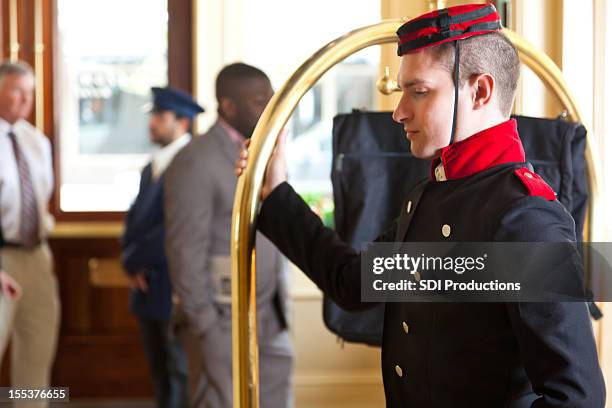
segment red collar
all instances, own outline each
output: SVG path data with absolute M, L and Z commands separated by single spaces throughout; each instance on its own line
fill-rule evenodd
M 448 180 L 467 177 L 497 165 L 514 162 L 525 162 L 524 150 L 518 134 L 516 120 L 511 119 L 507 121 L 477 133 L 468 138 L 445 147 L 441 151 L 440 157 L 433 160 L 430 173 L 432 180 L 436 181 L 436 167 L 441 163 L 444 170 L 437 172 Z

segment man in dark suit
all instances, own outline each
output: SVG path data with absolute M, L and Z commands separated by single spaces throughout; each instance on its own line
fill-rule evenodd
M 514 120 L 509 119 L 519 74 L 519 56 L 509 40 L 501 32 L 500 18 L 492 4 L 473 4 L 435 11 L 406 22 L 398 31 L 401 62 L 398 78 L 403 94 L 392 117 L 403 125 L 415 156 L 432 160 L 430 179 L 424 180 L 410 193 L 399 218 L 377 242 L 575 242 L 574 222 L 548 185 L 528 167 Z M 605 387 L 585 302 L 511 302 L 500 303 L 392 302 L 385 303 L 382 368 L 387 406 L 428 408 L 457 407 L 484 408 L 511 407 L 604 408 Z M 286 182 L 282 136 L 268 164 L 261 194 L 262 202 L 257 227 L 327 294 L 348 311 L 374 306 L 361 298 L 361 256 L 325 226 Z M 236 164 L 236 174 L 241 175 L 249 155 L 245 149 Z M 412 276 L 414 283 L 427 276 L 428 270 Z M 559 278 L 553 265 L 553 280 Z
M 179 151 L 191 140 L 190 129 L 193 117 L 204 110 L 189 96 L 178 90 L 170 88 L 153 88 L 154 101 L 149 124 L 151 141 L 161 148 L 153 154 L 153 159 L 142 171 L 139 193 L 127 215 L 122 243 L 122 262 L 132 282 L 130 297 L 132 312 L 138 317 L 143 344 L 150 368 L 158 407 L 188 407 L 188 402 L 186 360 L 178 338 L 171 334 L 169 325 L 172 308 L 172 290 L 168 272 L 164 241 L 163 181 L 165 170 Z

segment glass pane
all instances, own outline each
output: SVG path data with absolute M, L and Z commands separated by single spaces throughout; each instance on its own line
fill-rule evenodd
M 138 190 L 139 172 L 153 148 L 148 137 L 147 105 L 151 98 L 150 87 L 167 85 L 167 0 L 57 0 L 58 22 L 58 50 L 56 56 L 56 97 L 58 113 L 61 173 L 60 206 L 63 211 L 123 211 L 127 209 Z

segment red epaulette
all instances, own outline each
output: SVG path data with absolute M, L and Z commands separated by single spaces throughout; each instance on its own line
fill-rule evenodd
M 527 189 L 530 196 L 540 196 L 550 201 L 556 200 L 556 195 L 552 188 L 538 175 L 527 168 L 523 167 L 515 170 L 514 173 L 524 185 Z

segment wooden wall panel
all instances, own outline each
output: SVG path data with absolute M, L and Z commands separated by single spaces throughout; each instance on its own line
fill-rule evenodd
M 169 25 L 168 34 L 169 41 L 168 48 L 168 66 L 169 84 L 174 87 L 181 89 L 191 94 L 195 92 L 192 71 L 193 61 L 192 16 L 192 0 L 168 0 Z
M 93 238 L 89 239 L 57 239 L 50 241 L 56 262 L 55 269 L 58 277 L 62 304 L 62 315 L 61 332 L 52 380 L 54 385 L 70 387 L 71 397 L 108 398 L 151 397 L 152 393 L 146 362 L 135 319 L 128 307 L 129 289 L 124 286 L 104 285 L 107 270 L 101 269 L 98 279 L 92 279 L 92 270 L 96 260 L 118 265 L 120 250 L 118 238 Z
M 34 16 L 34 0 L 17 0 L 18 7 L 17 10 L 18 22 L 18 35 L 20 47 L 19 50 L 19 59 L 27 62 L 33 66 L 34 64 L 34 32 L 33 28 Z
M 53 386 L 70 386 L 70 398 L 152 398 L 153 393 L 145 363 L 143 351 L 138 337 L 133 335 L 114 335 L 73 336 L 62 336 L 59 346 L 56 362 L 53 372 Z
M 0 0 L 0 58 L 3 60 L 8 58 L 9 54 L 8 49 L 9 51 L 9 0 Z
M 54 256 L 62 306 L 60 336 L 52 377 L 53 386 L 69 386 L 72 398 L 111 398 L 152 397 L 152 390 L 148 370 L 135 318 L 129 311 L 128 302 L 129 295 L 127 287 L 104 286 L 99 280 L 91 280 L 91 259 L 109 260 L 117 264 L 121 248 L 117 238 L 74 239 L 52 239 L 50 243 Z M 5 357 L 0 382 L 0 386 L 6 386 L 10 383 L 8 374 L 9 366 Z

